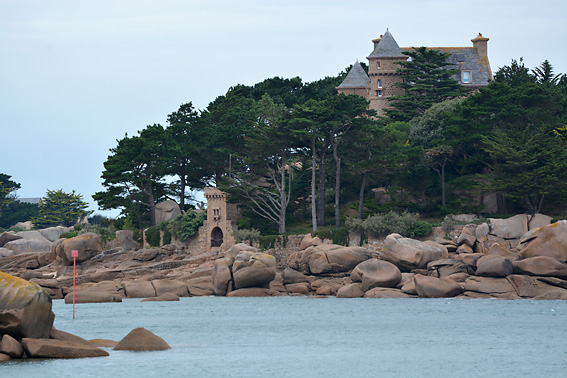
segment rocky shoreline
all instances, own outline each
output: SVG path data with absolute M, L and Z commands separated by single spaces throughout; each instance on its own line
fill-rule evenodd
M 64 299 L 66 303 L 72 303 L 73 271 L 72 250 L 79 250 L 76 268 L 76 303 L 121 302 L 123 298 L 142 298 L 153 301 L 172 301 L 191 296 L 268 296 L 299 295 L 309 297 L 335 296 L 339 298 L 436 298 L 440 297 L 567 300 L 567 220 L 550 224 L 551 217 L 519 215 L 506 219 L 492 219 L 486 223 L 461 225 L 448 235 L 439 230 L 427 240 L 415 240 L 396 234 L 387 235 L 376 251 L 358 246 L 339 246 L 305 234 L 299 246 L 282 251 L 271 250 L 259 252 L 257 248 L 244 244 L 238 244 L 225 251 L 205 253 L 190 251 L 175 243 L 156 248 L 139 248 L 130 231 L 118 231 L 116 240 L 104 244 L 98 235 L 89 233 L 68 239 L 58 239 L 57 230 L 47 230 L 42 234 L 53 234 L 49 251 L 12 253 L 0 259 L 0 332 L 3 336 L 0 358 L 17 358 L 23 349 L 28 356 L 54 356 L 53 352 L 37 352 L 41 350 L 61 350 L 60 342 L 76 342 L 80 340 L 52 328 L 51 299 Z M 26 248 L 26 238 L 18 234 L 3 233 L 0 237 L 0 246 L 11 251 Z M 102 352 L 90 350 L 79 352 L 65 352 L 67 357 L 79 357 Z M 50 346 L 32 340 L 54 340 Z M 27 245 L 39 243 L 35 235 Z
M 237 244 L 228 250 L 206 253 L 192 252 L 175 243 L 156 248 L 139 248 L 128 231 L 118 231 L 116 240 L 105 245 L 97 234 L 85 234 L 69 239 L 56 239 L 49 252 L 23 253 L 0 258 L 0 270 L 39 284 L 53 299 L 63 299 L 70 304 L 73 279 L 71 250 L 78 249 L 76 285 L 76 302 L 119 302 L 124 298 L 153 298 L 157 300 L 176 300 L 180 297 L 213 295 L 240 296 L 308 295 L 379 298 L 390 297 L 429 297 L 567 299 L 567 220 L 550 224 L 551 217 L 537 214 L 532 220 L 528 215 L 519 215 L 506 219 L 493 219 L 486 223 L 460 226 L 448 235 L 436 233 L 427 240 L 414 240 L 394 233 L 385 238 L 380 249 L 375 251 L 362 247 L 333 245 L 307 234 L 303 237 L 300 247 L 283 252 L 271 250 L 260 252 L 255 248 L 244 244 Z M 2 246 L 9 247 L 10 241 Z

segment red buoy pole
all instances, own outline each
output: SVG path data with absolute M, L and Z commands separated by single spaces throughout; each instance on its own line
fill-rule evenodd
M 76 257 L 78 257 L 78 250 L 72 250 L 72 256 L 74 260 L 73 277 L 73 319 L 75 319 L 75 295 L 76 279 L 75 281 L 76 273 Z

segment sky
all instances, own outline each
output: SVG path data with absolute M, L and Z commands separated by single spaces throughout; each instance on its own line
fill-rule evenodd
M 118 140 L 155 123 L 166 125 L 167 115 L 177 110 L 181 104 L 191 102 L 200 110 L 236 84 L 251 85 L 276 76 L 287 78 L 299 76 L 305 83 L 336 75 L 357 60 L 364 62 L 372 50 L 372 41 L 389 29 L 400 46 L 472 46 L 471 40 L 480 33 L 489 38 L 488 53 L 492 72 L 522 56 L 527 67 L 534 68 L 548 58 L 556 72 L 567 73 L 567 0 L 477 0 L 473 2 L 457 0 L 349 0 L 83 0 L 0 0 L 0 172 L 10 175 L 22 188 L 15 193 L 21 198 L 45 196 L 47 189 L 81 193 L 94 212 L 115 217 L 119 212 L 100 212 L 91 195 L 103 189 L 101 176 L 104 163 Z

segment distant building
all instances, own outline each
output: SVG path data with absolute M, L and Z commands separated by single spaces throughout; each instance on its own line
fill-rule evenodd
M 370 102 L 370 108 L 376 110 L 379 116 L 384 116 L 384 109 L 389 107 L 388 97 L 404 94 L 404 90 L 394 85 L 403 81 L 403 75 L 397 72 L 401 62 L 407 60 L 408 56 L 403 54 L 403 51 L 412 51 L 411 47 L 400 48 L 391 33 L 387 30 L 381 37 L 373 40 L 374 48 L 368 57 L 368 75 L 357 60 L 343 81 L 337 88 L 339 93 L 362 95 Z M 449 54 L 448 61 L 453 65 L 449 66 L 460 71 L 454 78 L 464 86 L 470 88 L 477 88 L 487 86 L 492 77 L 490 66 L 487 54 L 487 43 L 489 39 L 480 34 L 472 40 L 473 47 L 428 47 Z
M 41 200 L 41 198 L 16 198 L 15 200 L 20 202 L 21 203 L 39 204 L 39 203 Z

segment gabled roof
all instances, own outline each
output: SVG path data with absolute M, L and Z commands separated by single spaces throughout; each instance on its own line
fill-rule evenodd
M 393 57 L 397 58 L 399 57 L 404 58 L 408 58 L 402 52 L 399 46 L 393 37 L 391 33 L 387 30 L 382 37 L 374 50 L 367 58 L 382 57 Z
M 349 87 L 347 88 L 357 87 L 366 88 L 370 79 L 358 61 L 352 66 L 352 67 L 343 81 L 337 88 L 342 88 Z

